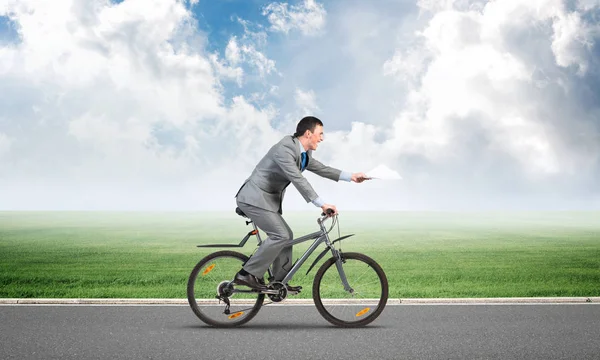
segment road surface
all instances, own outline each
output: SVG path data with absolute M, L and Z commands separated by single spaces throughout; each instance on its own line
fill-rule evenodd
M 187 305 L 158 306 L 42 305 L 0 305 L 0 359 L 350 359 L 600 359 L 600 304 L 543 304 L 539 305 L 388 305 L 380 318 L 366 328 L 344 329 L 334 327 L 321 318 L 314 306 L 265 306 L 250 323 L 236 329 L 218 329 L 207 327 L 198 320 Z

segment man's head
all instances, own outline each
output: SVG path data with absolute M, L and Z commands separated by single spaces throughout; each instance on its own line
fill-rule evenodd
M 316 150 L 319 142 L 323 141 L 323 125 L 322 121 L 315 117 L 311 116 L 307 116 L 300 120 L 297 126 L 296 132 L 294 136 L 300 139 L 306 150 Z

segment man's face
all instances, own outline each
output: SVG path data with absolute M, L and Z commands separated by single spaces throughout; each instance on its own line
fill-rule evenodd
M 316 150 L 319 142 L 323 141 L 323 127 L 319 125 L 316 125 L 313 133 L 309 129 L 307 133 L 309 137 L 308 146 L 308 150 Z

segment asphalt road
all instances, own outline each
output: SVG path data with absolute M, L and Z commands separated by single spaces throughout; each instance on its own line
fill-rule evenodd
M 344 329 L 334 327 L 321 318 L 314 306 L 267 306 L 249 323 L 239 328 L 222 330 L 204 326 L 187 306 L 26 306 L 0 306 L 0 359 L 350 359 L 600 359 L 600 306 L 596 304 L 573 305 L 408 305 L 388 306 L 380 318 L 366 328 Z

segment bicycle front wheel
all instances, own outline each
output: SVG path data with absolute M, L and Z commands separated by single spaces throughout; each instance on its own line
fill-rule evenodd
M 356 253 L 341 253 L 342 259 L 342 270 L 351 289 L 345 289 L 334 257 L 330 258 L 319 268 L 313 283 L 313 299 L 320 314 L 328 321 L 336 326 L 347 327 L 355 327 L 364 326 L 375 320 L 381 313 L 385 307 L 388 297 L 388 284 L 386 276 L 382 268 L 372 259 L 364 254 Z
M 242 325 L 252 319 L 258 312 L 264 302 L 264 295 L 246 289 L 247 292 L 232 292 L 233 288 L 230 283 L 234 276 L 248 259 L 246 255 L 231 251 L 220 251 L 211 254 L 202 259 L 193 269 L 188 280 L 187 291 L 188 301 L 193 311 L 203 322 L 216 327 L 230 327 Z

